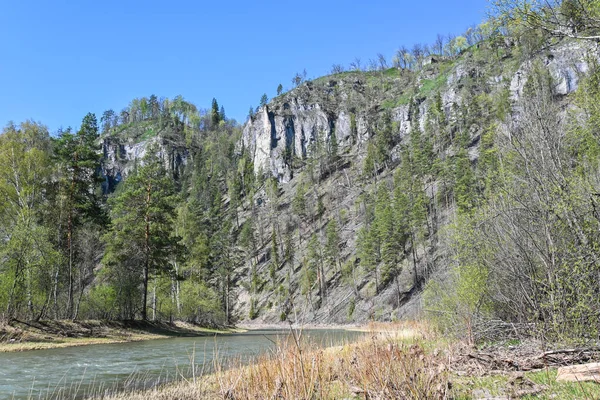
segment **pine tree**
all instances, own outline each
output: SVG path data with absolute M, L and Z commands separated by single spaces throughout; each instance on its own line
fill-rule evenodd
M 260 107 L 263 107 L 267 105 L 268 99 L 267 95 L 265 94 L 264 93 L 261 97 L 260 102 Z
M 358 232 L 357 241 L 357 250 L 360 260 L 360 264 L 367 272 L 375 271 L 375 282 L 376 292 L 378 292 L 379 286 L 378 259 L 376 245 L 376 238 L 374 237 L 373 230 L 363 226 Z
M 292 209 L 295 214 L 301 219 L 305 216 L 306 212 L 306 188 L 302 179 L 298 184 L 296 188 L 296 192 L 292 201 Z
M 330 166 L 335 166 L 338 160 L 339 156 L 338 151 L 339 153 L 339 147 L 335 130 L 332 130 L 331 135 L 330 133 L 329 150 L 329 162 Z
M 275 269 L 279 269 L 278 268 L 280 264 L 279 253 L 279 246 L 275 229 L 274 225 L 272 229 L 271 240 L 271 262 Z
M 103 262 L 110 270 L 113 278 L 112 282 L 126 295 L 141 296 L 140 302 L 141 318 L 147 321 L 148 288 L 151 277 L 166 273 L 171 269 L 171 262 L 178 249 L 179 238 L 173 235 L 175 211 L 174 206 L 175 194 L 172 180 L 165 171 L 161 161 L 156 155 L 156 149 L 149 149 L 141 166 L 124 181 L 123 186 L 109 202 L 112 208 L 111 212 L 112 222 L 111 228 L 104 238 L 107 246 Z M 125 309 L 128 318 L 134 317 L 133 309 Z M 141 284 L 141 293 L 137 290 Z
M 88 113 L 83 119 L 81 127 L 75 135 L 69 130 L 61 132 L 55 146 L 55 153 L 61 175 L 60 194 L 63 199 L 64 208 L 66 232 L 64 251 L 67 262 L 68 286 L 67 313 L 70 319 L 78 316 L 75 307 L 75 282 L 77 273 L 75 267 L 78 257 L 75 251 L 76 232 L 81 225 L 87 221 L 92 221 L 102 225 L 103 213 L 100 207 L 100 201 L 96 196 L 96 188 L 101 181 L 97 171 L 100 166 L 99 146 L 97 145 L 98 131 L 97 121 L 94 114 Z M 79 271 L 80 283 L 83 282 L 82 271 Z M 83 292 L 81 283 L 79 301 Z
M 340 270 L 339 259 L 340 254 L 339 243 L 340 239 L 339 237 L 337 221 L 334 217 L 328 222 L 326 230 L 326 243 L 324 252 L 327 259 L 330 264 L 333 265 L 335 270 Z
M 473 173 L 467 151 L 465 149 L 461 149 L 456 156 L 455 165 L 455 184 L 454 189 L 457 206 L 460 212 L 467 213 L 473 208 L 476 202 L 475 182 Z
M 383 264 L 383 269 L 381 275 L 381 284 L 383 288 L 396 274 L 396 268 L 399 261 L 398 256 L 400 252 L 401 242 L 397 239 L 395 224 L 395 217 L 392 208 L 392 204 L 388 189 L 384 182 L 378 186 L 375 210 L 375 216 L 374 225 L 380 250 L 380 258 Z
M 393 137 L 391 115 L 389 112 L 385 112 L 382 119 L 380 126 L 376 134 L 376 144 L 377 148 L 378 160 L 381 163 L 386 163 L 389 159 L 394 142 Z
M 220 121 L 221 121 L 219 105 L 215 97 L 212 100 L 211 115 L 211 125 L 212 127 L 216 127 L 218 126 Z
M 323 302 L 326 296 L 326 281 L 324 268 L 323 264 L 323 260 L 321 244 L 318 238 L 316 233 L 312 235 L 308 245 L 308 259 L 309 269 L 316 272 L 317 277 L 317 281 L 319 285 L 319 290 L 320 294 L 321 302 Z

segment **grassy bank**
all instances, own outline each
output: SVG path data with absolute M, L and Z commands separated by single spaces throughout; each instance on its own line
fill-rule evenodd
M 227 333 L 240 330 L 226 328 L 220 329 L 206 328 L 183 322 L 176 322 L 172 324 L 161 322 L 123 321 L 48 321 L 34 322 L 14 321 L 10 324 L 0 325 L 0 352 L 9 352 L 100 344 L 117 343 L 176 337 L 211 335 L 219 333 Z
M 260 357 L 250 366 L 240 362 L 227 369 L 215 363 L 216 372 L 208 376 L 191 378 L 142 392 L 120 393 L 102 398 L 113 400 L 172 399 L 355 399 L 457 399 L 487 398 L 510 399 L 600 399 L 600 385 L 594 382 L 556 383 L 556 368 L 548 367 L 524 372 L 512 367 L 520 362 L 515 361 L 504 369 L 493 363 L 488 364 L 476 362 L 488 351 L 464 346 L 460 343 L 451 342 L 438 335 L 426 325 L 414 323 L 378 324 L 366 327 L 365 337 L 357 342 L 329 348 L 318 348 L 304 339 L 300 330 L 284 341 L 280 342 L 274 351 Z M 505 351 L 511 351 L 526 358 L 521 348 L 515 352 L 513 344 L 498 352 L 498 362 L 506 361 Z M 523 369 L 532 365 L 522 362 Z M 539 349 L 529 349 L 535 353 Z M 532 347 L 530 342 L 525 347 Z

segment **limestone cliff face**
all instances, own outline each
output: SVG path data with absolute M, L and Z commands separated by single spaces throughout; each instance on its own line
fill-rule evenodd
M 292 176 L 292 171 L 289 163 L 290 157 L 306 158 L 310 151 L 312 145 L 320 136 L 326 143 L 330 141 L 331 135 L 335 135 L 341 152 L 352 145 L 350 112 L 345 104 L 336 104 L 329 107 L 321 103 L 318 98 L 314 103 L 300 97 L 303 91 L 297 90 L 291 94 L 276 100 L 265 106 L 244 126 L 242 138 L 242 147 L 253 155 L 255 172 L 269 172 L 283 182 L 288 182 Z M 365 124 L 361 116 L 356 119 L 357 129 L 358 140 L 366 134 Z M 309 85 L 306 89 L 311 90 Z
M 424 128 L 426 114 L 433 91 L 425 87 L 433 82 L 437 83 L 447 118 L 452 119 L 452 110 L 461 105 L 464 99 L 463 87 L 466 81 L 488 76 L 487 89 L 481 86 L 480 90 L 492 92 L 504 89 L 509 89 L 513 101 L 517 101 L 522 94 L 524 86 L 536 60 L 547 66 L 556 84 L 556 94 L 567 95 L 576 90 L 580 76 L 588 70 L 587 57 L 591 54 L 597 56 L 597 51 L 590 44 L 570 42 L 550 48 L 534 59 L 521 62 L 516 69 L 507 60 L 506 65 L 484 65 L 467 57 L 458 60 L 448 69 L 449 60 L 433 59 L 417 74 L 404 74 L 400 71 L 360 73 L 344 73 L 326 77 L 305 83 L 283 95 L 279 96 L 263 107 L 245 124 L 240 146 L 253 156 L 255 173 L 268 173 L 285 183 L 292 179 L 293 173 L 289 160 L 293 157 L 306 158 L 312 145 L 319 135 L 327 143 L 335 134 L 341 153 L 355 144 L 359 145 L 367 141 L 377 128 L 377 121 L 384 111 L 389 111 L 396 130 L 394 134 L 400 142 L 410 131 L 409 99 L 413 98 L 419 106 L 419 124 Z M 474 132 L 474 141 L 478 133 Z
M 567 95 L 573 92 L 577 89 L 581 75 L 586 73 L 589 68 L 590 57 L 598 59 L 598 49 L 593 45 L 583 42 L 567 42 L 565 44 L 551 48 L 536 59 L 527 61 L 522 64 L 513 76 L 510 83 L 510 88 L 513 99 L 519 98 L 523 93 L 524 86 L 536 60 L 540 62 L 547 67 L 555 83 L 555 91 L 557 95 Z
M 102 150 L 103 156 L 102 171 L 105 181 L 102 186 L 104 193 L 109 193 L 113 191 L 118 183 L 127 177 L 137 165 L 141 165 L 145 156 L 148 151 L 156 151 L 159 158 L 163 160 L 165 168 L 175 178 L 179 177 L 187 164 L 189 156 L 189 151 L 184 147 L 166 141 L 160 135 L 143 141 L 124 140 L 123 138 L 107 137 L 102 139 Z

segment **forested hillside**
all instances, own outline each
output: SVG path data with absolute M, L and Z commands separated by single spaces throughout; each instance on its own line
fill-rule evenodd
M 596 338 L 600 327 L 600 286 L 599 142 L 600 67 L 597 43 L 600 7 L 596 1 L 568 1 L 539 4 L 497 2 L 494 17 L 459 36 L 439 36 L 434 44 L 401 47 L 389 62 L 382 54 L 364 64 L 357 58 L 348 68 L 334 64 L 331 75 L 311 80 L 297 73 L 286 92 L 280 84 L 275 99 L 262 98 L 243 126 L 228 118 L 215 99 L 209 110 L 202 110 L 180 97 L 134 99 L 122 112 L 105 111 L 99 120 L 88 113 L 77 131 L 68 129 L 51 135 L 43 124 L 30 121 L 5 127 L 0 137 L 0 312 L 3 319 L 181 319 L 206 324 L 230 324 L 242 320 L 335 323 L 427 316 L 448 332 L 467 333 L 470 341 L 505 334 L 507 329 L 525 330 L 554 338 Z

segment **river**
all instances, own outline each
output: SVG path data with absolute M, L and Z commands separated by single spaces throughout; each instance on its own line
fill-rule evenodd
M 196 374 L 209 371 L 213 364 L 215 353 L 221 360 L 242 359 L 247 360 L 274 347 L 274 342 L 289 334 L 287 330 L 254 330 L 244 333 L 220 335 L 208 337 L 195 337 L 175 338 L 115 344 L 109 344 L 9 353 L 0 353 L 0 399 L 44 399 L 84 397 L 106 391 L 122 390 L 134 386 L 144 385 L 149 386 L 176 379 L 182 375 L 191 376 L 191 360 L 196 367 Z M 302 337 L 322 345 L 334 345 L 356 340 L 363 333 L 341 330 L 305 330 Z

